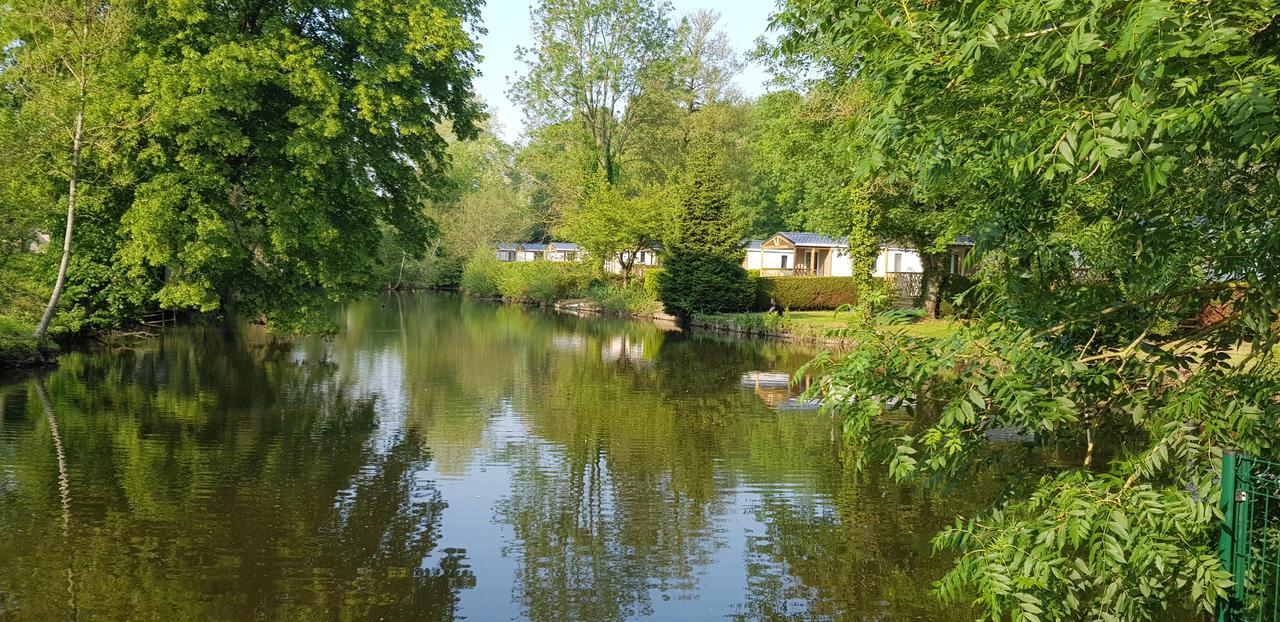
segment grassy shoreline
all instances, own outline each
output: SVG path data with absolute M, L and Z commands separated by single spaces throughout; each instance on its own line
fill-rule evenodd
M 729 334 L 754 336 L 789 342 L 832 347 L 846 347 L 854 344 L 850 338 L 839 335 L 838 331 L 849 328 L 849 314 L 830 311 L 796 311 L 780 316 L 759 312 L 750 312 L 696 315 L 687 322 L 687 326 L 694 329 Z M 539 302 L 499 296 L 476 296 L 464 293 L 473 299 L 551 309 L 567 313 L 636 319 L 670 325 L 680 325 L 679 319 L 662 311 L 659 305 L 646 306 L 642 309 L 629 309 L 622 305 L 603 304 L 601 300 L 592 298 L 575 298 L 544 302 Z M 943 337 L 953 334 L 961 325 L 955 321 L 946 319 L 923 319 L 894 328 L 906 336 L 917 337 Z
M 743 313 L 700 315 L 690 320 L 692 326 L 713 330 L 761 336 L 789 341 L 839 347 L 853 345 L 852 339 L 839 335 L 840 330 L 849 328 L 849 316 L 831 311 L 798 311 L 779 316 L 762 313 Z M 916 322 L 904 324 L 897 328 L 904 336 L 919 337 L 943 337 L 954 333 L 960 326 L 957 322 L 950 320 L 923 319 Z
M 46 340 L 42 341 L 30 336 L 5 334 L 0 336 L 0 369 L 16 369 L 54 365 L 59 350 L 52 341 Z

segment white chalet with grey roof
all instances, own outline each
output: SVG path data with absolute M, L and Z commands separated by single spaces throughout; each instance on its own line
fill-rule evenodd
M 764 240 L 750 240 L 745 243 L 746 252 L 743 265 L 746 269 L 759 271 L 762 276 L 852 276 L 853 268 L 847 238 L 834 238 L 810 232 L 779 232 Z M 924 272 L 920 254 L 909 244 L 886 242 L 880 245 L 880 251 L 873 269 L 873 276 L 882 277 L 893 274 L 918 274 Z M 950 248 L 948 271 L 955 274 L 966 273 L 962 261 L 974 242 L 969 238 L 960 236 Z
M 524 243 L 506 243 L 497 245 L 496 256 L 500 261 L 509 262 L 527 262 L 543 260 L 552 261 L 579 261 L 585 253 L 577 244 L 569 242 L 554 242 L 546 243 L 526 242 Z

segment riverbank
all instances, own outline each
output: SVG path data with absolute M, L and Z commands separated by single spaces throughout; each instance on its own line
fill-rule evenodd
M 782 316 L 759 313 L 745 313 L 702 315 L 692 319 L 690 324 L 696 328 L 765 337 L 796 343 L 834 347 L 846 347 L 854 345 L 854 340 L 840 333 L 849 328 L 849 316 L 832 311 L 802 311 L 786 313 Z M 903 324 L 896 328 L 902 335 L 912 337 L 943 337 L 953 334 L 960 326 L 956 321 L 942 319 L 922 319 L 915 322 Z
M 37 367 L 52 364 L 58 351 L 58 346 L 49 339 L 43 344 L 32 336 L 43 311 L 48 295 L 33 275 L 38 269 L 36 257 L 25 254 L 7 258 L 6 264 L 0 268 L 0 369 L 16 369 L 26 367 Z
M 59 350 L 52 342 L 46 341 L 42 342 L 30 336 L 6 335 L 0 335 L 0 369 L 15 369 L 45 366 L 54 364 Z
M 684 327 L 705 331 L 734 335 L 757 337 L 793 343 L 826 347 L 850 347 L 854 340 L 839 333 L 849 327 L 849 314 L 831 311 L 807 311 L 789 312 L 781 316 L 758 312 L 697 315 L 684 324 L 675 316 L 666 313 L 657 308 L 650 308 L 638 311 L 606 307 L 595 300 L 584 298 L 561 300 L 549 303 L 540 303 L 497 297 L 472 297 L 498 303 L 540 307 L 573 314 L 623 318 L 647 321 L 669 327 Z M 960 325 L 952 320 L 922 319 L 914 322 L 901 325 L 900 331 L 905 337 L 945 337 L 955 332 Z

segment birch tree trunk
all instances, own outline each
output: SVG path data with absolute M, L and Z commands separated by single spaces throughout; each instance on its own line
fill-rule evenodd
M 44 338 L 61 296 L 64 290 L 71 253 L 77 201 L 77 189 L 79 173 L 79 165 L 83 143 L 86 85 L 81 81 L 81 95 L 77 110 L 72 144 L 71 163 L 68 187 L 68 207 L 61 260 L 56 280 L 47 306 L 34 334 L 35 338 Z

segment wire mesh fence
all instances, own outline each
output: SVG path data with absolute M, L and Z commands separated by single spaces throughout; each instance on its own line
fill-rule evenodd
M 1221 503 L 1224 518 L 1219 541 L 1219 554 L 1225 568 L 1232 573 L 1234 584 L 1230 598 L 1220 605 L 1218 615 L 1219 622 L 1280 622 L 1280 463 L 1251 456 L 1227 454 L 1223 459 L 1223 487 Z

